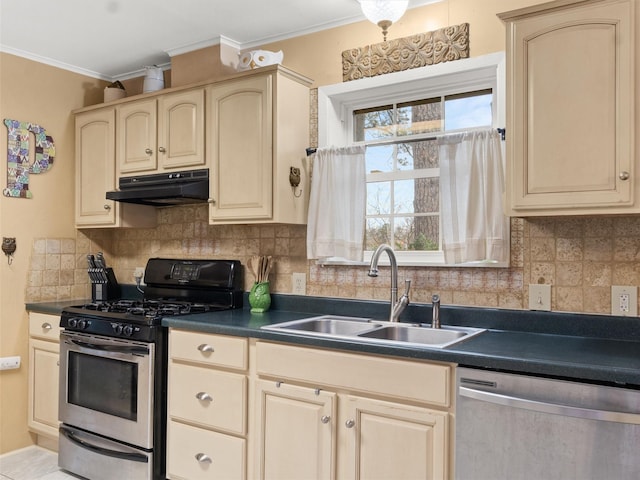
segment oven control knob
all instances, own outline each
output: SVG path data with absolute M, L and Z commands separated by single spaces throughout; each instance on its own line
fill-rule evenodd
M 130 336 L 133 334 L 134 330 L 133 326 L 129 325 L 125 325 L 127 326 L 124 326 L 123 331 L 124 335 L 129 336 Z
M 87 320 L 81 319 L 77 321 L 77 324 L 78 328 L 82 330 L 86 329 L 88 327 L 89 323 Z
M 123 325 L 119 324 L 113 324 L 112 326 L 115 333 L 119 335 L 121 335 L 123 331 Z
M 71 328 L 75 328 L 77 325 L 77 319 L 75 318 L 71 318 L 70 320 L 69 318 L 68 324 Z

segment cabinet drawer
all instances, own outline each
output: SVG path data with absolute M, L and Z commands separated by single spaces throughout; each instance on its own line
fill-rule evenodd
M 169 413 L 171 418 L 194 422 L 210 427 L 217 428 L 244 436 L 245 430 L 247 380 L 244 375 L 218 371 L 204 367 L 171 363 L 169 374 Z
M 385 395 L 412 401 L 417 401 L 445 407 L 450 406 L 452 369 L 450 365 L 426 363 L 381 357 L 291 346 L 261 342 L 257 342 L 256 347 L 258 374 L 270 376 L 285 381 L 289 379 L 314 384 L 326 385 L 371 394 Z
M 53 341 L 59 342 L 59 336 L 61 328 L 59 326 L 60 320 L 60 316 L 39 313 L 35 312 L 29 312 L 29 335 L 32 337 L 36 337 L 46 339 Z
M 248 363 L 248 339 L 241 338 L 171 329 L 170 338 L 170 355 L 173 360 L 179 360 L 202 363 L 207 365 L 218 366 L 246 370 Z
M 246 453 L 245 440 L 171 421 L 168 428 L 169 432 L 167 459 L 167 474 L 169 478 L 194 480 L 207 479 L 224 479 L 229 480 L 244 479 L 246 474 Z

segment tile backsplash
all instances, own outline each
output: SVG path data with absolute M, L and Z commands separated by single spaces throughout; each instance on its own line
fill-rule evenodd
M 307 273 L 307 294 L 317 296 L 386 300 L 389 296 L 389 271 L 384 268 L 377 279 L 367 277 L 367 267 L 321 266 L 306 259 L 306 225 L 243 225 L 213 226 L 208 224 L 206 205 L 158 208 L 158 226 L 151 229 L 96 229 L 78 230 L 76 238 L 35 239 L 32 248 L 26 295 L 26 302 L 48 301 L 90 297 L 90 288 L 85 255 L 102 251 L 120 283 L 134 283 L 133 272 L 151 257 L 180 258 L 237 258 L 245 265 L 251 255 L 273 255 L 275 263 L 270 280 L 273 293 L 291 293 L 291 274 L 295 272 Z M 399 281 L 412 279 L 411 300 L 416 303 L 429 302 L 432 294 L 438 292 L 444 304 L 521 309 L 528 306 L 528 283 L 552 284 L 552 310 L 591 313 L 610 313 L 610 285 L 640 285 L 640 216 L 513 218 L 511 222 L 511 267 L 500 268 L 400 267 Z M 245 271 L 245 290 L 249 289 L 254 279 Z

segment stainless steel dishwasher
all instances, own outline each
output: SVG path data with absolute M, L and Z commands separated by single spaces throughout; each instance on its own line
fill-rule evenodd
M 457 375 L 455 446 L 455 479 L 462 480 L 636 480 L 640 478 L 640 390 L 605 386 L 464 368 L 458 368 Z

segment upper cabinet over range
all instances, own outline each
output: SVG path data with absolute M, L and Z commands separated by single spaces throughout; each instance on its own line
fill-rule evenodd
M 108 227 L 151 227 L 155 222 L 155 211 L 152 207 L 120 203 L 106 199 L 106 192 L 117 189 L 120 177 L 209 168 L 210 185 L 209 224 L 283 223 L 306 224 L 309 193 L 308 171 L 305 150 L 309 143 L 309 94 L 310 80 L 281 66 L 270 66 L 238 74 L 216 83 L 191 85 L 120 100 L 104 105 L 87 107 L 75 112 L 76 122 L 76 227 L 81 228 Z M 300 178 L 300 186 L 292 186 L 289 176 Z
M 559 0 L 498 15 L 507 26 L 507 132 L 506 213 L 515 216 L 631 213 L 640 211 L 640 173 L 634 140 L 635 103 L 635 60 L 633 40 L 636 21 L 633 0 Z
M 161 172 L 177 169 L 201 168 L 205 163 L 204 124 L 204 88 L 173 93 L 123 104 L 117 107 L 117 121 L 116 125 L 117 137 L 117 166 L 119 175 Z

